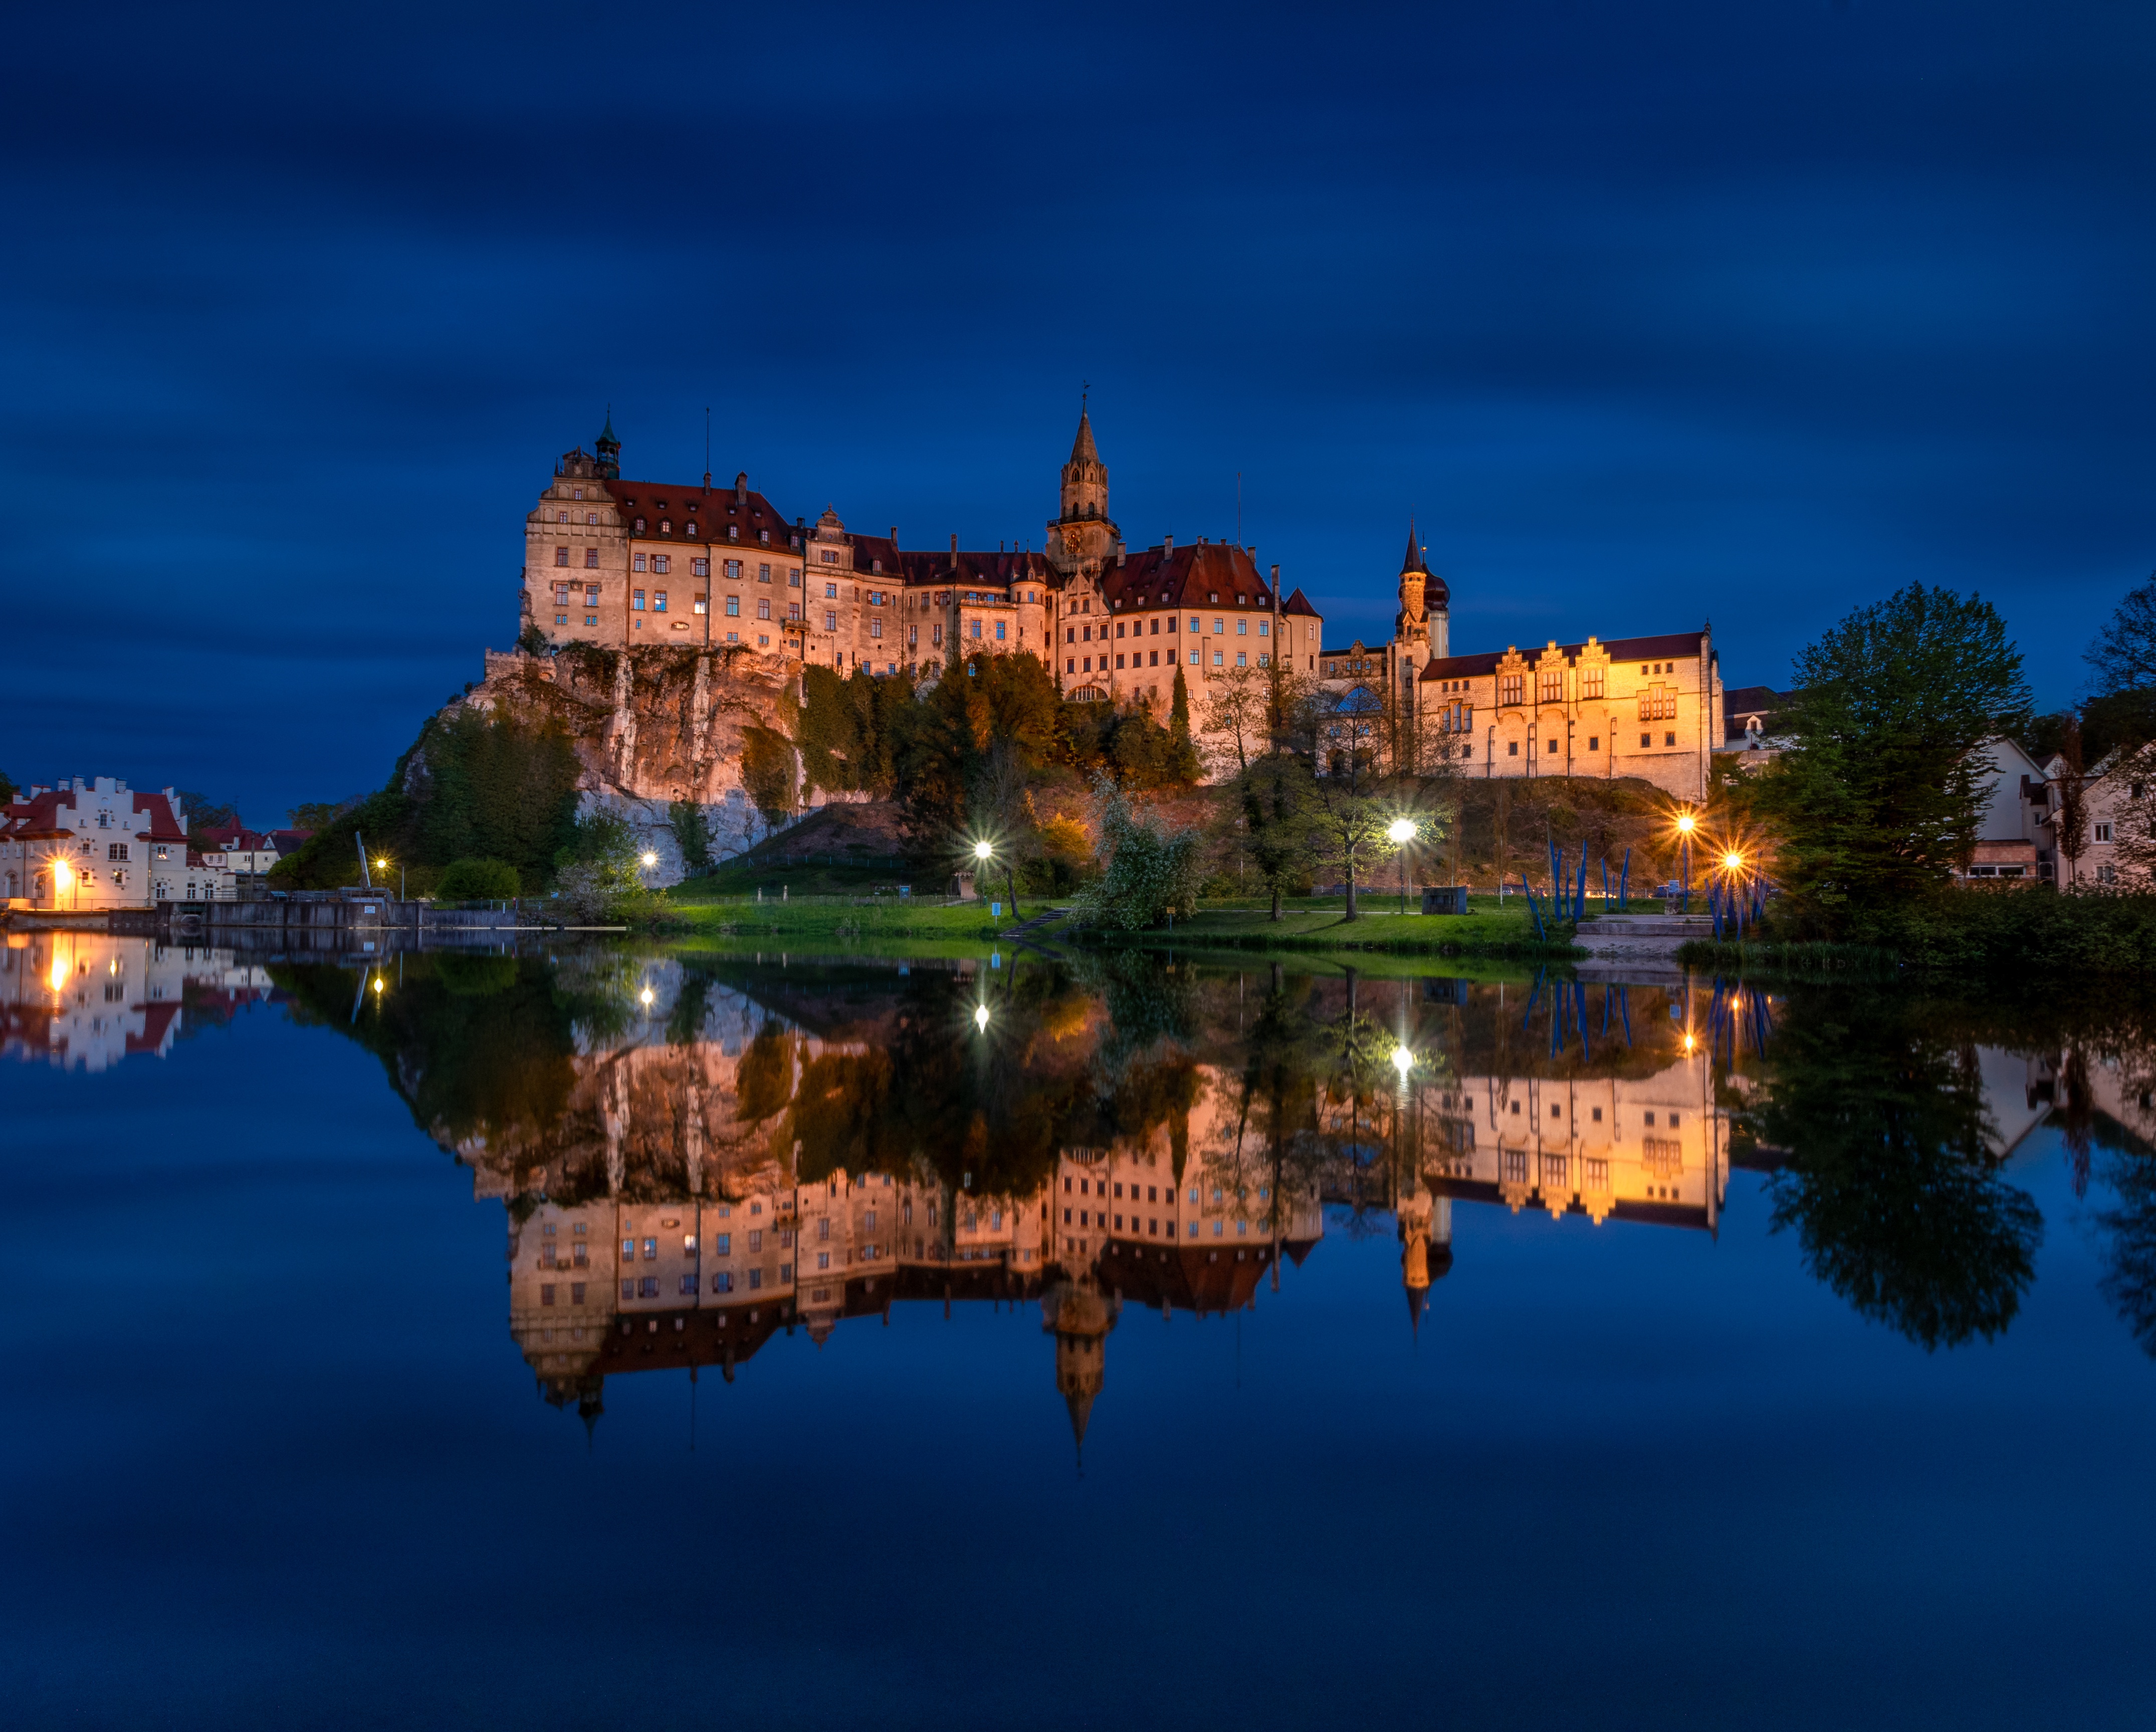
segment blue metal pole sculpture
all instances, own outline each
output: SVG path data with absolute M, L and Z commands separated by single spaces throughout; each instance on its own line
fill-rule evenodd
M 1579 860 L 1574 899 L 1574 922 L 1584 917 L 1588 866 L 1584 843 Z
M 1628 845 L 1621 868 L 1618 902 L 1620 912 L 1626 905 L 1630 849 Z
M 1616 989 L 1620 1015 L 1624 1030 L 1625 1043 L 1628 1050 L 1633 1047 L 1633 1037 L 1629 1019 L 1629 988 L 1620 984 Z

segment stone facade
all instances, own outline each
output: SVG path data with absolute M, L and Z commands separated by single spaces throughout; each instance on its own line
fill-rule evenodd
M 181 802 L 172 787 L 153 794 L 131 790 L 125 781 L 110 777 L 78 778 L 56 787 L 32 786 L 0 810 L 0 883 L 9 905 L 34 909 L 88 912 L 149 906 L 178 897 L 189 865 Z

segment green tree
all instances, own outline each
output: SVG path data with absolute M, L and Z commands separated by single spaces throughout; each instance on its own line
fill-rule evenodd
M 1139 815 L 1112 779 L 1103 773 L 1094 784 L 1104 872 L 1081 891 L 1071 906 L 1074 925 L 1106 925 L 1127 930 L 1147 929 L 1194 909 L 1202 871 L 1197 835 L 1188 830 L 1167 830 L 1154 817 Z
M 1315 797 L 1307 759 L 1282 748 L 1265 753 L 1245 768 L 1234 784 L 1235 808 L 1241 821 L 1244 846 L 1270 896 L 1270 920 L 1282 918 L 1282 897 L 1296 885 L 1306 885 L 1316 840 L 1314 819 Z
M 2156 687 L 2156 573 L 2126 594 L 2085 655 L 2101 691 L 2107 694 Z
M 416 862 L 441 866 L 464 857 L 506 861 L 527 877 L 541 878 L 573 829 L 581 766 L 567 732 L 557 724 L 528 725 L 512 718 L 465 707 L 452 717 L 431 722 L 420 743 L 417 820 L 407 847 Z
M 697 876 L 709 872 L 712 863 L 711 839 L 707 817 L 701 804 L 693 800 L 684 799 L 670 802 L 667 810 L 669 824 L 681 854 L 685 876 Z
M 1173 682 L 1168 731 L 1171 749 L 1164 767 L 1168 779 L 1183 785 L 1194 785 L 1204 774 L 1199 758 L 1192 734 L 1188 691 L 1182 664 L 1178 661 Z
M 506 861 L 488 859 L 468 858 L 452 862 L 443 872 L 435 887 L 435 895 L 446 901 L 515 899 L 521 892 L 521 881 L 517 868 Z
M 1794 691 L 1780 723 L 1791 743 L 1761 777 L 1754 809 L 1777 831 L 1778 876 L 1802 918 L 1834 931 L 1851 917 L 1939 887 L 1973 848 L 1979 821 L 1979 749 L 1989 738 L 2016 733 L 2028 720 L 2029 696 L 2020 657 L 1995 610 L 1979 598 L 1914 584 L 1883 602 L 1857 609 L 1795 659 Z
M 798 799 L 797 758 L 793 743 L 778 731 L 752 724 L 743 727 L 742 770 L 744 789 L 769 828 L 774 828 L 793 811 Z

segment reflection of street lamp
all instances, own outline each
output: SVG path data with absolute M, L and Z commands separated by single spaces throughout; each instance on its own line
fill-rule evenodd
M 639 994 L 639 1001 L 648 1012 L 654 1001 L 654 992 L 647 984 Z
M 1407 876 L 1405 861 L 1405 849 L 1408 843 L 1414 840 L 1417 833 L 1417 827 L 1412 820 L 1402 817 L 1394 820 L 1388 828 L 1387 836 L 1394 843 L 1399 852 L 1400 880 L 1401 912 L 1404 916 L 1407 911 Z
M 1413 1055 L 1408 1047 L 1404 1045 L 1396 1046 L 1392 1056 L 1392 1061 L 1399 1074 L 1404 1087 L 1414 1061 Z
M 984 1002 L 976 1007 L 973 1019 L 977 1031 L 984 1032 L 990 1020 L 990 1011 Z

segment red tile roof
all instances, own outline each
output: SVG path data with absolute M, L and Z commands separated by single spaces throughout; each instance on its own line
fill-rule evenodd
M 1171 552 L 1160 547 L 1127 551 L 1121 563 L 1109 563 L 1098 579 L 1101 593 L 1116 610 L 1153 607 L 1236 607 L 1269 609 L 1273 603 L 1269 583 L 1245 548 L 1231 544 L 1201 543 L 1175 547 Z
M 1297 587 L 1281 606 L 1282 615 L 1296 615 L 1319 618 L 1317 611 L 1306 598 L 1302 591 Z
M 1613 664 L 1639 660 L 1696 659 L 1707 634 L 1702 631 L 1607 640 L 1598 645 Z M 1491 675 L 1510 650 L 1432 660 L 1420 675 L 1423 681 Z M 1546 651 L 1544 646 L 1518 646 L 1520 655 L 1531 665 Z M 1583 642 L 1559 645 L 1558 650 L 1568 658 L 1575 658 L 1587 645 Z
M 863 545 L 877 548 L 888 572 L 894 559 L 902 563 L 905 582 L 912 586 L 1006 587 L 1016 583 L 1055 584 L 1056 577 L 1045 554 L 1038 552 L 971 551 L 901 552 L 886 537 L 855 537 L 857 566 L 861 563 Z
M 639 515 L 646 520 L 645 539 L 658 539 L 658 523 L 666 520 L 672 527 L 667 539 L 694 540 L 725 545 L 761 546 L 757 538 L 758 530 L 771 531 L 770 547 L 789 552 L 789 537 L 798 532 L 792 521 L 758 492 L 750 489 L 739 506 L 733 487 L 614 479 L 601 481 L 622 514 L 624 526 L 632 526 Z M 742 530 L 738 542 L 730 542 L 726 532 L 730 524 Z

